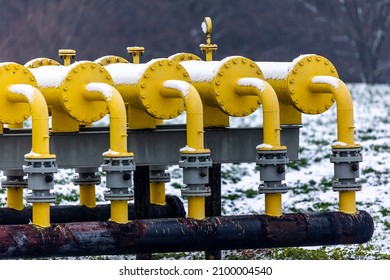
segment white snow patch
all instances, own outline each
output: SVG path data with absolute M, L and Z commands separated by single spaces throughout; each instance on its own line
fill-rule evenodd
M 147 68 L 145 64 L 120 63 L 116 63 L 114 64 L 110 64 L 106 66 L 104 66 L 111 76 L 115 85 L 132 85 L 137 84 L 142 75 L 146 69 Z
M 312 78 L 311 82 L 315 84 L 327 84 L 331 85 L 334 89 L 338 89 L 339 83 L 339 79 L 335 77 L 329 76 L 316 76 Z
M 38 157 L 42 155 L 37 153 L 36 153 L 31 150 L 30 152 L 24 155 L 24 157 Z
M 273 145 L 265 143 L 263 143 L 261 144 L 256 146 L 257 151 L 258 150 L 263 149 L 272 149 L 273 147 Z
M 33 86 L 24 84 L 14 84 L 9 87 L 8 90 L 13 93 L 18 94 L 25 96 L 28 100 L 30 104 L 32 103 L 35 95 L 35 90 L 36 90 Z
M 296 58 L 291 62 L 256 62 L 256 63 L 260 68 L 263 74 L 265 79 L 276 80 L 282 80 L 286 79 L 288 75 L 299 61 L 308 56 L 312 56 L 314 54 L 304 54 L 306 55 L 301 55 Z
M 254 87 L 261 91 L 262 92 L 264 92 L 265 88 L 265 82 L 257 78 L 242 78 L 238 80 L 237 83 L 239 86 L 250 87 Z
M 276 80 L 282 80 L 286 79 L 288 72 L 289 67 L 291 63 L 289 62 L 256 62 L 256 63 L 260 68 L 263 74 L 265 79 Z
M 70 66 L 64 66 L 60 65 L 62 66 L 42 66 L 37 68 L 33 68 L 29 69 L 33 74 L 37 81 L 39 87 L 44 88 L 58 88 L 61 84 L 69 72 L 70 70 Z
M 105 99 L 109 102 L 112 98 L 113 93 L 112 92 L 112 88 L 110 85 L 102 83 L 100 83 L 92 82 L 94 83 L 90 83 L 86 86 L 86 90 L 90 92 L 99 92 L 104 95 Z
M 186 146 L 180 149 L 180 152 L 194 152 L 197 150 L 193 148 L 186 145 Z
M 190 84 L 184 81 L 174 80 L 168 80 L 163 83 L 163 87 L 180 91 L 186 99 L 188 97 L 190 88 Z
M 102 156 L 111 155 L 119 155 L 120 153 L 116 151 L 114 151 L 110 149 L 102 154 L 104 155 Z
M 347 146 L 347 144 L 345 142 L 337 141 L 331 144 L 333 145 L 330 146 Z

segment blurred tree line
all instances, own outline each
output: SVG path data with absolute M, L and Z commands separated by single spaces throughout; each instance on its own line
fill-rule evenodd
M 0 27 L 0 62 L 13 61 L 23 64 L 31 59 L 39 57 L 47 57 L 59 60 L 58 49 L 69 48 L 77 50 L 77 60 L 94 60 L 105 55 L 111 54 L 127 57 L 126 46 L 144 46 L 146 51 L 142 61 L 160 57 L 167 57 L 178 52 L 190 52 L 201 56 L 199 44 L 206 42 L 200 26 L 205 16 L 211 16 L 213 23 L 212 43 L 218 44 L 218 50 L 213 58 L 218 59 L 232 55 L 242 55 L 257 61 L 290 61 L 301 54 L 314 53 L 327 57 L 336 67 L 341 78 L 348 82 L 390 82 L 390 0 L 281 0 L 277 1 L 269 0 L 173 0 L 167 1 L 153 0 L 0 0 L 0 16 L 2 20 Z

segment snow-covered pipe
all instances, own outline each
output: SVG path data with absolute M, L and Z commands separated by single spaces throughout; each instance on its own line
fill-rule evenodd
M 274 89 L 278 96 L 281 108 L 281 124 L 288 124 L 301 123 L 301 113 L 310 114 L 319 114 L 324 112 L 330 108 L 334 102 L 334 98 L 330 92 L 326 92 L 319 94 L 312 92 L 309 88 L 309 81 L 312 76 L 323 75 L 330 76 L 338 78 L 337 71 L 331 62 L 325 58 L 321 56 L 313 54 L 306 54 L 300 56 L 289 62 L 256 62 L 263 74 L 265 79 Z
M 96 60 L 96 62 L 101 63 L 110 74 L 113 80 L 113 85 L 119 92 L 127 105 L 128 115 L 128 127 L 131 129 L 140 129 L 155 128 L 157 124 L 162 123 L 158 120 L 171 119 L 177 117 L 186 110 L 182 98 L 165 98 L 159 93 L 161 84 L 168 80 L 176 80 L 189 81 L 188 75 L 184 69 L 174 61 L 166 59 L 154 59 L 146 63 L 135 64 L 123 62 L 123 59 L 110 57 L 111 64 L 102 58 Z

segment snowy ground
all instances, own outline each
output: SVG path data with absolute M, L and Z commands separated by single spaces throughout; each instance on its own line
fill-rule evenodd
M 363 84 L 349 85 L 354 100 L 355 118 L 355 140 L 362 146 L 363 160 L 361 164 L 361 180 L 363 184 L 363 190 L 357 193 L 357 204 L 359 209 L 368 211 L 374 219 L 375 225 L 375 231 L 372 240 L 363 245 L 331 246 L 322 249 L 328 254 L 334 256 L 336 252 L 343 252 L 339 258 L 358 258 L 367 259 L 390 258 L 390 125 L 390 85 L 367 86 Z M 330 144 L 336 141 L 336 120 L 335 105 L 330 110 L 320 115 L 303 115 L 303 126 L 300 131 L 300 160 L 290 164 L 287 170 L 286 182 L 290 189 L 288 193 L 283 195 L 283 212 L 312 212 L 337 210 L 338 194 L 332 191 L 333 166 L 329 160 L 331 151 Z M 254 164 L 224 164 L 222 168 L 223 185 L 222 190 L 223 215 L 258 213 L 264 213 L 264 196 L 257 194 L 259 175 Z M 62 203 L 77 203 L 78 196 L 76 187 L 71 184 L 72 170 L 61 170 L 56 176 L 56 191 L 59 195 L 58 202 Z M 167 188 L 167 193 L 180 196 L 180 191 L 182 172 L 178 166 L 169 167 L 172 179 Z M 231 119 L 231 126 L 261 126 L 261 109 L 259 111 L 248 117 Z M 259 250 L 250 253 L 251 258 L 280 258 L 281 252 L 276 250 L 271 255 Z M 103 184 L 97 188 L 98 200 L 103 200 L 104 180 Z M 4 191 L 0 195 L 0 204 L 5 205 L 5 196 Z M 244 252 L 235 252 L 235 254 L 249 254 Z M 192 258 L 187 255 L 182 258 Z M 176 121 L 183 121 L 182 117 Z M 232 252 L 225 252 L 226 256 Z M 305 248 L 312 250 L 317 248 Z

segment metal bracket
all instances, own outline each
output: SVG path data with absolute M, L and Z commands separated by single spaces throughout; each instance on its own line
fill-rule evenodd
M 332 151 L 333 154 L 330 158 L 331 163 L 334 163 L 334 175 L 337 180 L 333 185 L 333 191 L 359 191 L 363 188 L 360 182 L 355 180 L 359 177 L 359 162 L 362 162 L 363 158 L 361 152 L 361 147 L 356 148 L 333 148 Z
M 23 166 L 23 171 L 27 174 L 28 178 L 28 189 L 32 190 L 32 193 L 26 197 L 27 202 L 55 202 L 56 200 L 55 195 L 50 192 L 50 190 L 54 189 L 54 173 L 56 173 L 58 169 L 56 163 L 56 158 L 46 159 L 34 159 L 26 158 L 27 165 Z
M 183 182 L 187 186 L 181 189 L 182 195 L 183 197 L 194 196 L 211 196 L 211 189 L 205 185 L 209 183 L 209 177 L 208 168 L 212 166 L 212 161 L 209 153 L 205 153 L 203 154 L 181 154 L 181 159 L 179 163 L 179 167 L 183 168 Z
M 134 192 L 132 188 L 132 173 L 135 169 L 134 157 L 123 157 L 121 158 L 104 158 L 105 162 L 101 166 L 103 171 L 106 172 L 106 180 L 107 188 L 109 188 L 109 191 L 105 192 L 104 195 L 105 200 L 131 200 L 134 196 Z
M 258 150 L 257 153 L 256 163 L 259 167 L 260 171 L 260 181 L 263 181 L 259 186 L 258 191 L 260 194 L 267 193 L 286 193 L 288 190 L 287 185 L 281 182 L 285 179 L 285 166 L 289 160 L 287 154 L 287 150 Z

